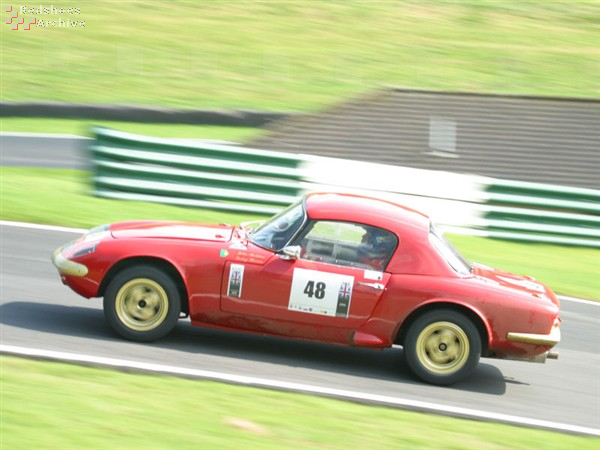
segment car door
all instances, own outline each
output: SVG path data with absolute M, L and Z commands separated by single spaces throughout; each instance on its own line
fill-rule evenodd
M 275 253 L 263 264 L 227 262 L 223 281 L 221 303 L 223 311 L 254 317 L 258 320 L 281 321 L 355 329 L 359 328 L 371 315 L 389 280 L 389 276 L 382 268 L 360 262 L 361 237 L 366 233 L 362 226 L 345 222 L 322 221 L 307 225 L 307 231 L 294 242 L 299 248 L 297 258 Z

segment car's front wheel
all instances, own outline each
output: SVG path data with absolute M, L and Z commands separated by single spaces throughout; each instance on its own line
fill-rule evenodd
M 176 285 L 170 276 L 156 267 L 144 265 L 131 267 L 117 274 L 109 284 L 106 290 L 104 298 L 104 314 L 109 324 L 118 334 L 127 339 L 135 341 L 146 342 L 153 341 L 167 335 L 175 326 L 178 320 L 181 309 L 181 299 Z
M 482 349 L 481 339 L 477 329 L 469 318 L 458 312 L 446 309 L 432 310 L 418 318 L 410 327 L 407 333 L 404 344 L 404 351 L 405 359 L 410 369 L 416 376 L 429 383 L 440 385 L 449 385 L 457 382 L 468 376 L 478 364 Z

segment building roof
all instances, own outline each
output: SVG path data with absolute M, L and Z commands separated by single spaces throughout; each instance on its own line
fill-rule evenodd
M 309 154 L 410 167 L 482 175 L 497 178 L 600 189 L 600 100 L 420 91 L 395 88 L 385 88 L 312 115 L 291 117 L 271 124 L 271 133 L 247 144 L 252 147 L 288 152 Z

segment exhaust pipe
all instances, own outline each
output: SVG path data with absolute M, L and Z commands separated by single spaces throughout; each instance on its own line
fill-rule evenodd
M 520 361 L 536 363 L 545 363 L 547 358 L 548 359 L 554 359 L 554 360 L 558 359 L 559 354 L 555 351 L 548 351 L 536 356 L 529 358 L 518 358 L 510 357 L 505 359 Z

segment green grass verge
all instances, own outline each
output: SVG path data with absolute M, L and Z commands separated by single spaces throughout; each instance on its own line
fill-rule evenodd
M 147 448 L 294 449 L 310 448 L 337 449 L 360 448 L 385 449 L 415 448 L 496 449 L 597 449 L 600 439 L 518 427 L 416 413 L 382 407 L 369 406 L 305 395 L 164 376 L 137 375 L 51 362 L 41 362 L 3 356 L 0 360 L 2 394 L 0 432 L 0 447 L 8 449 L 109 448 L 143 449 Z
M 556 293 L 582 298 L 600 300 L 600 280 L 598 276 L 600 268 L 600 253 L 597 249 L 532 243 L 527 244 L 502 240 L 467 236 L 452 235 L 448 238 L 470 260 L 516 273 L 530 275 L 549 285 Z
M 33 133 L 66 134 L 89 136 L 91 128 L 95 126 L 102 126 L 126 132 L 150 136 L 198 139 L 208 139 L 223 140 L 235 142 L 246 142 L 263 134 L 266 130 L 259 128 L 211 126 L 200 126 L 177 124 L 163 124 L 105 121 L 98 121 L 67 119 L 17 118 L 8 118 L 2 117 L 0 121 L 0 132 L 26 132 Z
M 101 224 L 125 220 L 155 219 L 237 223 L 262 216 L 186 208 L 140 202 L 120 201 L 91 197 L 90 176 L 88 172 L 51 169 L 1 167 L 1 198 L 0 219 L 88 228 Z M 578 297 L 600 300 L 600 282 L 597 276 L 600 265 L 600 252 L 592 249 L 551 245 L 526 244 L 467 236 L 451 235 L 450 239 L 471 260 L 506 270 L 533 276 L 548 284 L 558 293 Z
M 0 210 L 0 219 L 83 228 L 89 228 L 100 224 L 126 220 L 143 220 L 150 219 L 181 220 L 207 222 L 227 222 L 236 224 L 248 218 L 257 218 L 258 216 L 181 207 L 143 202 L 111 200 L 91 196 L 92 189 L 90 173 L 83 171 L 55 169 L 21 168 L 1 166 L 0 170 L 2 177 L 0 194 L 2 199 Z
M 598 97 L 599 6 L 596 0 L 552 1 L 539 0 L 394 2 L 351 1 L 347 2 L 301 2 L 289 0 L 250 2 L 133 1 L 80 1 L 81 14 L 62 19 L 86 20 L 85 28 L 35 28 L 27 32 L 14 32 L 2 26 L 2 100 L 16 101 L 32 99 L 82 103 L 139 104 L 200 108 L 242 108 L 276 110 L 314 110 L 386 84 L 448 90 Z M 38 19 L 58 21 L 58 16 L 41 15 Z

